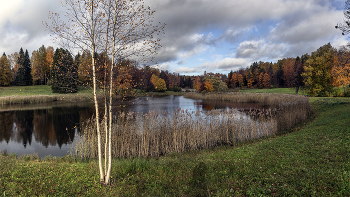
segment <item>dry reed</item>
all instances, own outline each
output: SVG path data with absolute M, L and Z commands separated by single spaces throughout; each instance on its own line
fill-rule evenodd
M 159 112 L 154 111 L 146 114 L 135 114 L 131 113 L 127 114 L 121 113 L 113 127 L 113 150 L 112 155 L 115 157 L 137 157 L 158 156 L 174 152 L 179 153 L 190 150 L 198 150 L 223 145 L 234 145 L 239 142 L 258 138 L 264 136 L 268 136 L 276 134 L 277 130 L 277 122 L 272 119 L 263 121 L 259 120 L 250 120 L 250 118 L 241 114 L 235 109 L 220 111 L 215 110 L 208 112 L 194 112 L 179 110 L 175 110 L 173 113 Z M 78 157 L 89 158 L 97 156 L 97 147 L 95 127 L 94 121 L 89 121 L 85 126 L 81 135 L 78 141 L 75 145 L 75 153 Z
M 288 129 L 292 127 L 296 124 L 301 122 L 305 120 L 310 116 L 311 112 L 311 108 L 309 102 L 309 98 L 305 96 L 301 95 L 282 94 L 270 93 L 240 93 L 236 92 L 234 93 L 221 93 L 207 94 L 189 93 L 184 95 L 184 97 L 195 99 L 229 101 L 239 103 L 258 103 L 265 106 L 269 106 L 269 110 L 259 109 L 254 109 L 247 112 L 247 114 L 251 116 L 256 118 L 261 116 L 266 117 L 267 114 L 278 121 L 278 131 L 282 131 Z
M 113 157 L 139 157 L 158 156 L 174 152 L 179 153 L 190 150 L 199 150 L 224 145 L 234 145 L 240 142 L 259 138 L 263 136 L 267 136 L 274 135 L 308 118 L 310 114 L 310 107 L 307 97 L 283 94 L 253 94 L 247 93 L 213 94 L 207 94 L 205 95 L 192 93 L 185 96 L 196 99 L 209 99 L 222 100 L 236 102 L 252 102 L 270 106 L 270 109 L 257 109 L 241 112 L 236 109 L 221 110 L 214 110 L 207 112 L 176 110 L 172 113 L 152 111 L 146 114 L 136 114 L 130 111 L 128 114 L 122 113 L 115 117 L 113 126 L 112 153 Z M 90 120 L 84 125 L 81 133 L 74 147 L 76 156 L 84 158 L 97 157 L 97 137 L 95 129 L 95 120 Z M 105 131 L 102 131 L 102 139 L 104 139 Z

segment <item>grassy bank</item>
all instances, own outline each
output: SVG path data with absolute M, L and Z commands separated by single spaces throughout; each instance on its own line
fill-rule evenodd
M 101 186 L 98 182 L 98 164 L 97 160 L 79 161 L 70 157 L 56 159 L 50 158 L 39 159 L 34 156 L 23 156 L 18 159 L 14 156 L 0 156 L 0 196 L 7 196 L 31 195 L 72 196 L 194 196 L 198 194 L 214 196 L 313 196 L 350 196 L 350 190 L 350 133 L 350 99 L 344 98 L 310 98 L 315 117 L 307 123 L 299 125 L 289 134 L 257 140 L 233 147 L 231 146 L 187 152 L 180 154 L 175 153 L 162 157 L 126 159 L 114 159 L 113 164 L 111 186 Z
M 0 87 L 0 105 L 17 104 L 24 104 L 41 103 L 57 101 L 63 101 L 82 102 L 91 100 L 92 96 L 91 90 L 80 86 L 78 93 L 68 94 L 64 94 L 52 93 L 51 86 L 47 85 L 38 85 L 36 86 L 18 86 Z
M 240 92 L 244 92 L 257 93 L 271 93 L 288 94 L 296 94 L 296 89 L 294 88 L 273 88 L 271 89 L 248 89 L 240 90 Z M 300 89 L 298 94 L 301 95 L 306 95 L 306 92 L 301 90 L 302 89 Z
M 18 86 L 0 87 L 0 105 L 19 104 L 46 103 L 45 102 L 61 101 L 82 102 L 88 101 L 92 99 L 92 90 L 88 88 L 83 87 L 79 87 L 79 91 L 77 93 L 69 94 L 64 94 L 52 93 L 51 86 L 47 85 L 38 85 L 34 86 Z M 162 92 L 148 92 L 136 91 L 136 94 L 133 96 L 157 96 L 178 95 L 182 95 L 185 93 L 179 92 L 168 91 Z M 124 97 L 116 96 L 116 99 L 121 99 Z

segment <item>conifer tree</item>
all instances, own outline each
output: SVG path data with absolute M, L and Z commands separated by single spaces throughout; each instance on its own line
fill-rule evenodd
M 24 52 L 22 48 L 20 48 L 19 55 L 18 60 L 17 58 L 17 63 L 19 66 L 16 77 L 15 81 L 15 85 L 21 86 L 19 85 L 24 85 L 24 81 L 23 83 L 24 77 L 24 67 L 23 69 Z
M 58 48 L 60 49 L 56 49 L 53 59 L 53 65 L 51 70 L 51 74 L 52 90 L 55 93 L 73 93 L 77 92 L 77 81 L 78 77 L 77 70 L 77 65 L 74 63 L 73 58 L 69 51 L 62 48 Z
M 21 47 L 19 54 L 19 56 L 17 60 L 17 65 L 18 63 L 19 67 L 14 84 L 20 86 L 32 85 L 31 65 L 31 64 L 29 56 L 27 49 L 25 53 Z
M 24 84 L 27 85 L 32 85 L 32 81 L 31 68 L 31 64 L 29 54 L 27 50 L 26 51 L 24 55 L 23 65 L 24 71 Z

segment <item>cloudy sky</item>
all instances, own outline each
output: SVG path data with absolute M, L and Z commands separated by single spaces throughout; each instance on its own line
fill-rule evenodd
M 163 46 L 156 57 L 156 61 L 160 68 L 186 75 L 201 74 L 205 71 L 225 73 L 249 66 L 255 61 L 270 61 L 274 62 L 285 57 L 294 57 L 314 51 L 321 46 L 330 42 L 335 48 L 347 44 L 348 36 L 342 36 L 340 31 L 333 27 L 338 23 L 343 22 L 343 11 L 345 0 L 145 0 L 146 4 L 156 11 L 154 21 L 166 23 L 165 34 L 161 36 L 161 45 Z M 10 54 L 17 51 L 22 47 L 30 52 L 37 49 L 42 45 L 58 47 L 51 40 L 41 21 L 48 21 L 48 12 L 62 12 L 60 0 L 0 0 L 0 53 Z

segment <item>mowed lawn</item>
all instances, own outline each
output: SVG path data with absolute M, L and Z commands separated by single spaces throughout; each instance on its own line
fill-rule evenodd
M 35 85 L 31 86 L 16 86 L 0 87 L 0 97 L 11 96 L 28 96 L 47 95 L 58 95 L 58 93 L 52 93 L 51 86 L 47 85 Z M 89 94 L 91 91 L 89 89 L 83 88 L 79 88 L 79 90 L 77 94 Z
M 296 94 L 296 89 L 294 88 L 273 88 L 271 89 L 248 89 L 240 90 L 240 92 L 244 92 L 257 93 L 272 93 L 289 94 Z M 298 93 L 300 95 L 306 95 L 306 92 L 305 92 L 300 89 Z
M 180 154 L 175 153 L 161 157 L 151 158 L 113 159 L 112 184 L 108 186 L 99 185 L 98 164 L 97 160 L 87 160 L 83 161 L 69 156 L 61 158 L 38 158 L 34 156 L 16 156 L 3 152 L 0 156 L 0 196 L 7 196 L 103 196 L 350 196 L 350 98 L 314 98 L 310 100 L 314 113 L 310 120 L 297 126 L 285 134 L 244 143 L 236 146 L 220 147 L 198 151 L 193 151 Z

